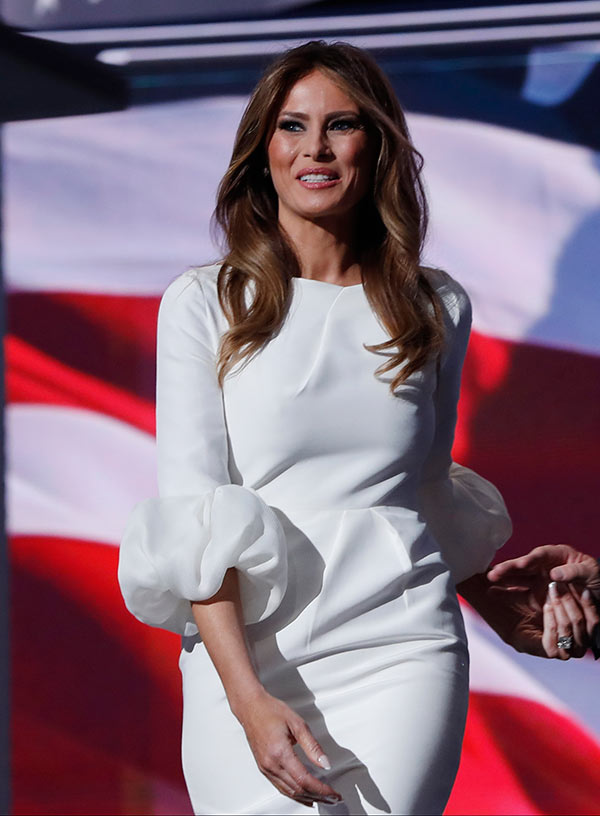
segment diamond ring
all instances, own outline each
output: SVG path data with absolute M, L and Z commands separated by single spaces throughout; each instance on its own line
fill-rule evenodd
M 557 641 L 557 647 L 564 650 L 569 651 L 573 647 L 574 641 L 573 636 L 560 636 Z

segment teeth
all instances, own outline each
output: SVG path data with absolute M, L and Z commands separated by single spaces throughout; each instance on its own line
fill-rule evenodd
M 307 182 L 317 182 L 328 181 L 335 177 L 323 174 L 308 174 L 300 176 L 300 180 Z

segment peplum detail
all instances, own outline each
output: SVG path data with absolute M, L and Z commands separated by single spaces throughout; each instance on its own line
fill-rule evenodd
M 452 574 L 455 583 L 459 583 L 477 573 L 484 572 L 489 566 L 497 550 L 503 546 L 512 534 L 512 522 L 500 491 L 489 481 L 472 470 L 452 461 L 447 477 L 422 482 L 420 486 L 421 509 L 429 528 L 436 539 L 444 559 Z
M 148 498 L 138 503 L 130 515 L 121 542 L 118 578 L 127 609 L 142 622 L 187 636 L 197 634 L 190 601 L 207 600 L 218 591 L 228 567 L 238 568 L 240 592 L 245 623 L 257 623 L 270 615 L 279 607 L 287 586 L 287 560 L 285 536 L 280 522 L 272 508 L 266 504 L 253 489 L 233 484 L 225 484 L 201 494 Z

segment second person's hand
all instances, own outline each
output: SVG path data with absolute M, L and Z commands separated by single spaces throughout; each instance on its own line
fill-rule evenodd
M 329 769 L 330 765 L 326 755 L 303 719 L 286 704 L 262 689 L 244 701 L 231 707 L 233 712 L 242 725 L 259 769 L 282 794 L 310 807 L 316 802 L 335 804 L 343 800 L 341 795 L 330 786 L 312 775 L 299 759 L 292 747 L 295 743 L 299 744 L 307 758 L 317 767 Z

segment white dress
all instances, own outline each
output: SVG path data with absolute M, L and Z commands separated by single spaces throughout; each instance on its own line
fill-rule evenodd
M 291 307 L 279 332 L 249 362 L 230 371 L 221 392 L 214 368 L 219 339 L 228 326 L 217 299 L 218 265 L 187 270 L 169 285 L 160 303 L 157 342 L 157 440 L 159 496 L 140 501 L 131 513 L 120 545 L 119 580 L 127 607 L 141 621 L 182 634 L 183 718 L 183 769 L 195 814 L 301 814 L 308 808 L 280 794 L 259 771 L 240 725 L 230 711 L 220 679 L 198 635 L 189 601 L 209 598 L 219 589 L 227 567 L 238 568 L 243 609 L 253 662 L 265 687 L 296 710 L 307 722 L 333 764 L 330 772 L 307 766 L 345 796 L 339 806 L 318 805 L 318 812 L 340 814 L 441 814 L 458 768 L 468 696 L 468 657 L 466 639 L 454 584 L 485 569 L 512 529 L 501 494 L 486 479 L 450 461 L 461 370 L 470 330 L 470 301 L 461 286 L 445 273 L 429 273 L 444 305 L 447 341 L 438 365 L 434 361 L 410 377 L 393 397 L 389 389 L 392 372 L 375 379 L 374 371 L 386 358 L 362 347 L 388 339 L 360 285 L 346 286 L 294 277 Z

